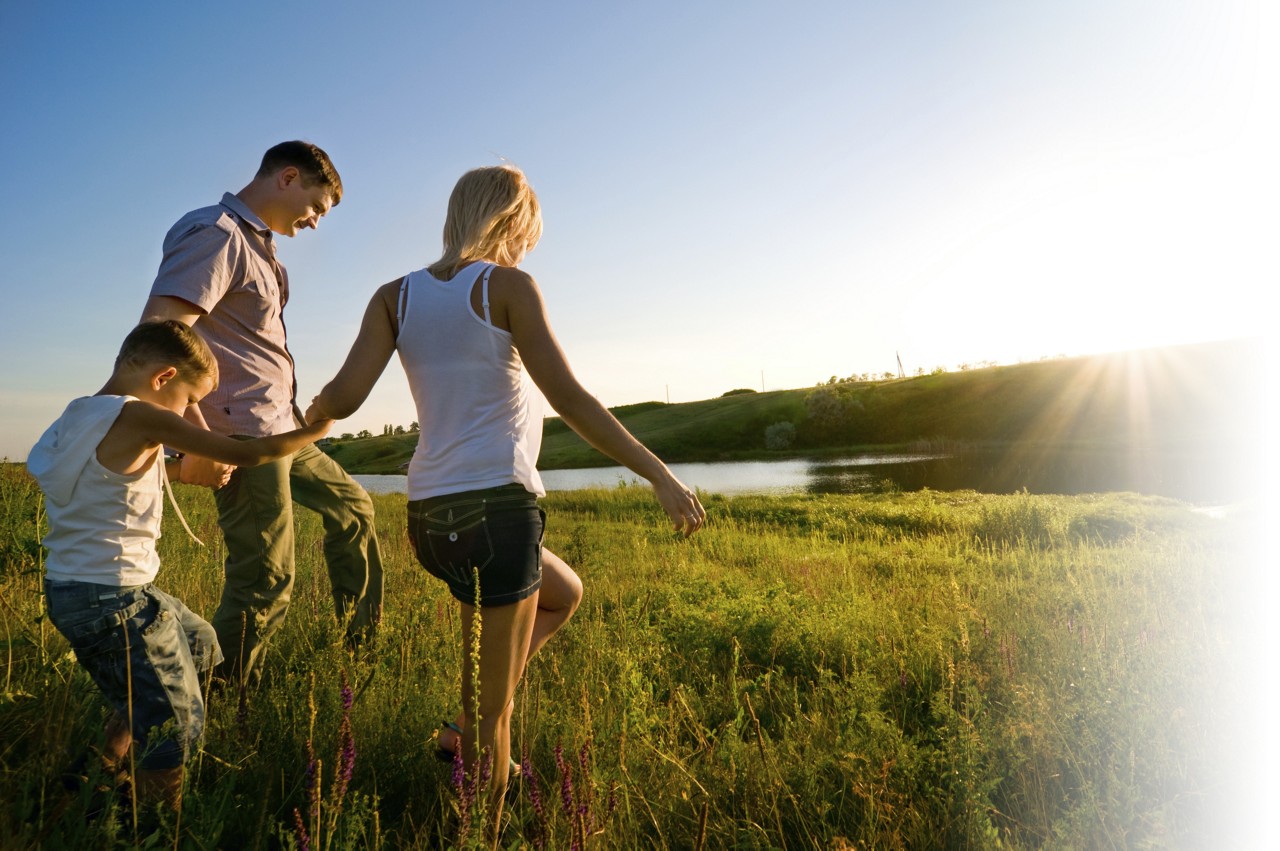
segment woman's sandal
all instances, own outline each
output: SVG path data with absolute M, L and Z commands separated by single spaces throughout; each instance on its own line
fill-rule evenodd
M 439 745 L 439 735 L 437 735 L 436 756 L 440 761 L 452 764 L 456 756 L 454 752 Z M 458 734 L 459 738 L 463 735 L 463 731 L 456 723 L 447 720 L 442 723 L 441 732 L 446 728 Z M 510 773 L 512 777 L 518 776 L 520 772 L 520 764 L 513 759 L 509 759 L 510 767 Z

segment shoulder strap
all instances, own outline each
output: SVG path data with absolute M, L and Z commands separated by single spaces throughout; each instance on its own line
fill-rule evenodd
M 489 280 L 490 275 L 494 268 L 494 264 L 489 264 L 483 273 L 481 294 L 482 298 L 482 305 L 485 322 L 490 325 L 493 324 L 491 319 L 490 310 L 490 305 L 488 292 Z
M 403 327 L 406 314 L 409 302 L 409 282 L 410 274 L 405 275 L 402 279 L 399 290 L 396 315 L 397 321 L 396 331 L 398 336 L 399 329 Z

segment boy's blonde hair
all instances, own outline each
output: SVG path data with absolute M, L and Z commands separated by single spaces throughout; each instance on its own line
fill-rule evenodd
M 124 340 L 115 362 L 115 368 L 147 364 L 162 364 L 175 367 L 181 379 L 194 382 L 210 376 L 216 388 L 218 380 L 218 369 L 216 360 L 209 346 L 193 329 L 181 322 L 171 319 L 144 322 L 135 327 Z
M 443 234 L 444 251 L 440 259 L 426 268 L 436 278 L 450 279 L 459 267 L 473 261 L 486 261 L 508 266 L 516 264 L 524 254 L 535 246 L 542 234 L 542 220 L 537 197 L 522 171 L 514 166 L 506 164 L 470 170 L 459 179 L 450 196 Z

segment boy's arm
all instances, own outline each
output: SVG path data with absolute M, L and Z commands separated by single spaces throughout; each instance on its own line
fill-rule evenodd
M 173 412 L 147 402 L 137 401 L 124 405 L 119 422 L 131 433 L 179 451 L 238 466 L 255 466 L 293 453 L 327 434 L 332 424 L 331 420 L 320 420 L 305 427 L 286 433 L 247 440 L 238 440 L 214 433 L 194 425 Z
M 401 281 L 397 280 L 383 286 L 376 291 L 366 310 L 359 333 L 340 371 L 315 397 L 305 415 L 308 422 L 318 418 L 342 419 L 349 416 L 359 408 L 384 370 L 396 346 L 395 309 Z

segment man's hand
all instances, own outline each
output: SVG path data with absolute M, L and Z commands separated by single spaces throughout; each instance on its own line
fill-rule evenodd
M 180 461 L 180 475 L 179 480 L 183 483 L 209 487 L 217 489 L 227 484 L 236 467 L 198 456 L 186 455 Z
M 315 397 L 304 415 L 307 424 L 314 424 L 322 420 L 333 420 L 319 405 L 319 397 Z

